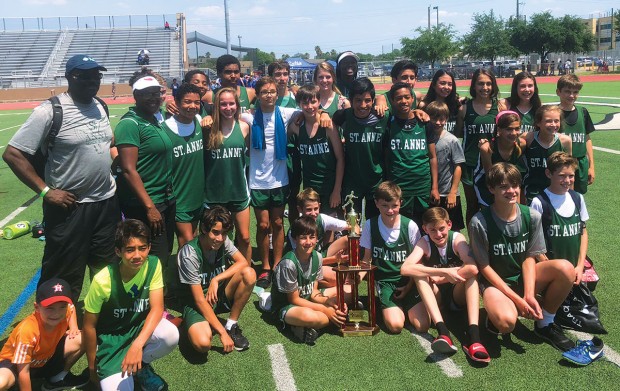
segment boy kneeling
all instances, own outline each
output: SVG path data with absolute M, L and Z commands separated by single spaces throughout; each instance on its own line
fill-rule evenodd
M 31 378 L 46 378 L 41 390 L 59 390 L 67 388 L 81 387 L 87 384 L 89 380 L 87 372 L 77 377 L 70 373 L 70 369 L 84 352 L 80 332 L 77 325 L 75 310 L 70 297 L 72 288 L 63 280 L 54 278 L 43 283 L 38 287 L 34 306 L 36 311 L 20 322 L 11 333 L 0 353 L 0 390 L 7 390 L 17 383 L 19 390 L 32 390 Z
M 471 220 L 469 227 L 470 242 L 481 276 L 480 282 L 484 306 L 487 311 L 488 328 L 492 332 L 504 334 L 512 332 L 516 324 L 519 315 L 536 321 L 534 330 L 537 335 L 562 351 L 570 350 L 575 345 L 554 322 L 555 313 L 571 289 L 575 276 L 575 269 L 568 261 L 555 259 L 537 263 L 534 257 L 546 253 L 540 214 L 527 206 L 519 204 L 521 177 L 518 167 L 503 162 L 493 165 L 486 178 L 486 184 L 494 198 L 493 205 L 477 213 Z M 536 294 L 542 294 L 542 309 L 536 298 Z
M 469 346 L 463 345 L 463 349 L 468 357 L 474 361 L 481 362 L 490 362 L 490 357 L 484 346 L 480 342 L 478 322 L 479 318 L 479 294 L 476 276 L 478 272 L 475 261 L 470 254 L 470 249 L 463 235 L 451 230 L 452 224 L 447 211 L 439 207 L 435 207 L 426 211 L 423 215 L 423 229 L 428 234 L 418 241 L 411 255 L 406 259 L 401 271 L 401 275 L 413 277 L 423 301 L 439 334 L 431 346 L 434 352 L 449 353 L 455 352 L 456 348 L 453 344 L 439 308 L 438 300 L 442 301 L 446 306 L 457 308 L 466 306 L 469 323 Z
M 143 391 L 159 391 L 167 389 L 167 385 L 161 377 L 155 373 L 150 363 L 170 353 L 177 346 L 179 336 L 178 329 L 163 317 L 164 303 L 162 267 L 158 258 L 149 254 L 151 234 L 149 228 L 140 220 L 128 219 L 119 223 L 115 237 L 115 251 L 122 261 L 108 266 L 95 275 L 84 302 L 84 339 L 91 382 L 99 383 L 103 391 L 134 390 L 134 377 L 138 380 Z
M 337 308 L 335 297 L 324 296 L 318 288 L 318 281 L 322 279 L 322 256 L 315 249 L 317 242 L 317 225 L 315 219 L 309 216 L 303 216 L 293 222 L 292 231 L 292 237 L 296 245 L 295 250 L 287 253 L 274 269 L 274 283 L 272 291 L 272 312 L 284 323 L 290 325 L 293 333 L 300 341 L 310 345 L 314 344 L 318 336 L 316 329 L 326 328 L 331 322 L 338 327 L 346 320 L 346 314 Z
M 220 205 L 204 211 L 199 224 L 199 235 L 182 247 L 178 254 L 176 267 L 178 270 L 173 293 L 176 302 L 171 306 L 183 313 L 183 323 L 187 329 L 190 342 L 196 351 L 206 353 L 212 348 L 213 329 L 219 335 L 225 352 L 230 352 L 234 349 L 239 351 L 248 350 L 249 342 L 243 334 L 237 322 L 243 309 L 247 303 L 256 282 L 256 275 L 246 259 L 227 236 L 233 225 L 233 220 L 229 211 Z M 224 326 L 220 323 L 216 313 L 231 312 Z

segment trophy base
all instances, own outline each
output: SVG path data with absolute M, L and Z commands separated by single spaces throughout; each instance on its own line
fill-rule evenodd
M 357 327 L 353 324 L 347 324 L 344 328 L 340 329 L 340 331 L 343 337 L 371 336 L 376 335 L 380 330 L 378 326 L 360 325 Z

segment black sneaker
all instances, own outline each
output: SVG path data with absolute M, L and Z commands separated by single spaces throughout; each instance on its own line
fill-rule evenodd
M 552 323 L 547 326 L 540 328 L 535 324 L 534 331 L 535 334 L 549 343 L 556 348 L 564 352 L 569 350 L 575 347 L 575 343 L 568 338 L 566 336 L 560 326 L 559 326 L 554 323 Z
M 44 383 L 41 388 L 42 391 L 49 391 L 72 390 L 78 388 L 84 387 L 89 382 L 90 378 L 88 370 L 84 370 L 80 375 L 75 375 L 70 372 L 60 381 L 56 382 L 52 382 L 46 379 Z
M 258 277 L 255 285 L 261 288 L 266 289 L 271 285 L 272 275 L 271 277 L 272 273 L 271 270 L 263 270 L 259 276 Z
M 503 335 L 495 326 L 489 319 L 488 316 L 485 321 L 485 325 L 488 332 L 492 334 L 497 336 L 501 336 Z
M 314 329 L 309 327 L 295 326 L 291 326 L 291 329 L 295 337 L 302 342 L 309 345 L 314 345 L 318 336 L 318 332 Z
M 243 351 L 249 349 L 250 345 L 249 342 L 245 336 L 243 336 L 242 331 L 238 324 L 234 324 L 229 331 L 227 330 L 228 335 L 230 336 L 234 343 L 234 348 L 238 351 Z

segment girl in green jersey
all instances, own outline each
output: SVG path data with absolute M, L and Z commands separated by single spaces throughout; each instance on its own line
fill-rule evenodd
M 447 104 L 449 111 L 449 116 L 445 126 L 446 131 L 453 133 L 456 125 L 456 119 L 462 104 L 458 94 L 456 91 L 456 83 L 453 75 L 449 72 L 440 68 L 434 75 L 427 93 L 422 99 L 418 105 L 418 109 L 423 109 L 429 104 L 434 101 Z
M 336 75 L 333 66 L 327 62 L 322 62 L 316 66 L 314 71 L 313 82 L 319 86 L 320 100 L 320 108 L 329 113 L 330 117 L 338 110 L 350 107 L 350 102 L 340 91 L 336 85 Z
M 247 260 L 251 260 L 251 252 L 249 226 L 250 228 L 249 192 L 246 174 L 249 126 L 246 122 L 239 121 L 240 107 L 239 98 L 234 89 L 227 87 L 222 87 L 216 94 L 214 100 L 214 113 L 213 124 L 205 139 L 205 200 L 208 207 L 216 205 L 223 205 L 231 212 L 234 217 L 237 247 Z
M 512 84 L 510 97 L 503 100 L 505 107 L 518 113 L 521 118 L 521 133 L 526 133 L 534 130 L 534 116 L 536 112 L 541 105 L 541 100 L 539 96 L 538 88 L 535 77 L 529 72 L 521 72 L 514 77 Z

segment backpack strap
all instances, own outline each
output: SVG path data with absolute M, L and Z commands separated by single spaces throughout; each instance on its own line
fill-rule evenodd
M 52 120 L 52 125 L 48 134 L 47 141 L 47 150 L 51 149 L 54 145 L 55 139 L 59 132 L 62 125 L 63 115 L 63 108 L 58 97 L 59 96 L 53 96 L 47 100 L 51 101 L 53 113 Z
M 105 112 L 107 117 L 109 118 L 110 114 L 109 113 L 109 109 L 108 105 L 104 102 L 104 100 L 97 96 L 94 97 L 104 109 Z

